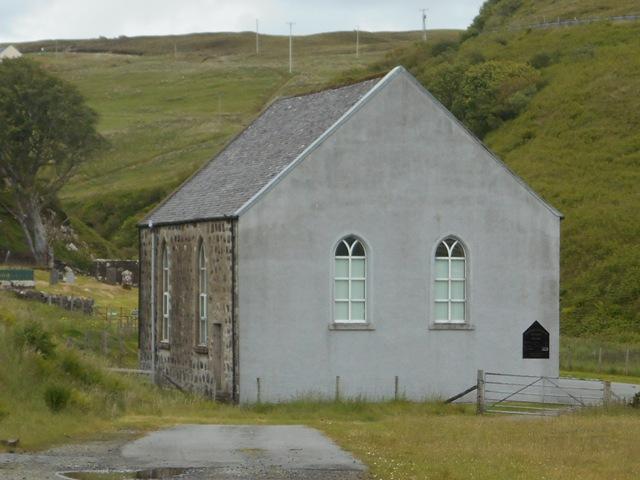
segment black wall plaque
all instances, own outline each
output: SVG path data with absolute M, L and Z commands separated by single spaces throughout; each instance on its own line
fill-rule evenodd
M 523 334 L 523 358 L 540 359 L 549 359 L 549 333 L 539 322 L 535 321 Z

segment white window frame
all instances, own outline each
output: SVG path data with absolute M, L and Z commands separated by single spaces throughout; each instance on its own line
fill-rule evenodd
M 198 260 L 197 264 L 198 270 L 198 339 L 197 346 L 207 346 L 208 342 L 208 324 L 207 301 L 207 259 L 205 253 L 204 244 L 201 240 L 199 244 L 198 253 Z
M 340 239 L 333 250 L 333 286 L 332 305 L 333 314 L 332 316 L 334 324 L 346 324 L 355 325 L 368 323 L 368 302 L 367 297 L 368 287 L 367 283 L 368 271 L 368 250 L 364 241 L 359 237 L 355 235 L 346 235 Z M 361 278 L 352 276 L 352 260 L 364 260 L 364 274 Z M 337 299 L 336 283 L 339 281 L 347 281 L 348 285 L 348 298 Z M 352 297 L 352 282 L 361 280 L 364 284 L 363 298 L 356 299 Z M 348 260 L 348 272 L 346 277 L 338 277 L 336 270 L 336 260 Z M 352 319 L 352 303 L 362 303 L 364 312 L 363 319 Z M 348 305 L 348 319 L 337 319 L 337 312 L 336 305 L 340 303 Z M 353 255 L 353 249 L 358 242 L 361 245 L 364 252 L 364 256 L 359 256 Z M 343 256 L 337 255 L 338 248 L 344 244 L 348 251 L 348 256 Z M 350 245 L 345 241 L 351 237 L 356 240 Z
M 167 245 L 164 243 L 162 251 L 162 267 L 161 271 L 162 281 L 162 314 L 160 338 L 162 343 L 168 343 L 170 338 L 171 304 L 170 281 L 170 259 Z
M 436 248 L 433 257 L 433 280 L 432 284 L 433 298 L 433 324 L 438 325 L 444 325 L 448 324 L 457 325 L 463 325 L 468 324 L 468 300 L 469 296 L 468 289 L 468 252 L 463 242 L 454 236 L 448 236 L 436 243 Z M 452 299 L 452 282 L 462 282 L 464 293 L 463 299 Z M 463 261 L 463 277 L 452 277 L 452 261 Z M 452 304 L 463 304 L 464 312 L 464 319 L 452 319 Z M 438 260 L 447 260 L 447 277 L 438 277 L 436 264 Z M 447 281 L 447 298 L 438 298 L 436 286 L 438 282 L 443 282 Z M 447 304 L 447 319 L 437 319 L 437 304 Z M 462 250 L 464 257 L 453 257 L 452 254 L 454 249 L 458 244 Z M 445 245 L 448 254 L 446 257 L 438 256 L 437 252 L 441 245 Z M 451 245 L 446 242 L 453 241 Z

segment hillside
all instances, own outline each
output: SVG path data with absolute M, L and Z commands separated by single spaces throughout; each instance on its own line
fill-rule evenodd
M 360 32 L 360 56 L 355 56 L 355 32 L 339 32 L 294 38 L 294 72 L 288 73 L 288 37 L 260 36 L 260 55 L 255 55 L 255 35 L 248 33 L 219 33 L 161 37 L 45 41 L 23 44 L 18 47 L 55 74 L 75 84 L 100 116 L 99 130 L 109 142 L 108 148 L 81 169 L 61 193 L 61 206 L 84 242 L 98 255 L 137 255 L 137 239 L 136 222 L 145 211 L 165 196 L 218 151 L 231 138 L 245 126 L 275 97 L 318 89 L 342 72 L 354 68 L 365 68 L 395 49 L 413 44 L 420 36 L 419 32 L 381 33 Z M 18 253 L 25 250 L 18 226 L 4 218 L 0 251 L 9 248 Z M 86 251 L 73 255 L 59 247 L 58 254 L 86 265 Z M 456 31 L 433 32 L 434 39 L 456 38 Z
M 640 71 L 640 22 L 603 22 L 559 28 L 508 30 L 515 20 L 546 14 L 569 14 L 582 18 L 597 11 L 602 15 L 629 13 L 638 2 L 576 1 L 489 0 L 474 23 L 505 27 L 481 32 L 468 30 L 460 43 L 443 43 L 412 47 L 378 65 L 380 72 L 397 63 L 403 63 L 446 105 L 463 118 L 505 162 L 566 216 L 562 226 L 561 274 L 562 332 L 571 335 L 602 335 L 626 341 L 638 341 L 640 334 L 640 219 L 637 211 L 640 203 L 640 99 L 637 94 Z M 502 111 L 488 110 L 481 95 L 502 74 L 505 79 L 492 100 L 504 103 Z M 513 7 L 511 17 L 501 14 Z

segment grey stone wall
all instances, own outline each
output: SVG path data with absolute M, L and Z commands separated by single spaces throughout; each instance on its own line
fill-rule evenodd
M 156 356 L 156 380 L 160 383 L 176 383 L 181 387 L 218 400 L 230 400 L 233 392 L 233 254 L 232 221 L 210 221 L 181 225 L 172 225 L 141 229 L 140 234 L 140 350 L 141 368 L 150 369 L 152 364 L 151 327 L 151 283 L 152 235 L 156 236 L 155 268 Z M 198 317 L 198 247 L 202 240 L 207 260 L 208 294 L 208 344 L 206 348 L 197 347 Z M 162 299 L 161 254 L 164 243 L 169 250 L 170 264 L 171 324 L 168 344 L 160 342 L 160 333 L 162 313 Z

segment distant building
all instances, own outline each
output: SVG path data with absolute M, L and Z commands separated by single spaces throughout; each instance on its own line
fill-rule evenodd
M 5 59 L 13 59 L 22 57 L 22 56 L 21 52 L 11 45 L 7 47 L 0 47 L 0 62 L 1 62 Z
M 559 260 L 561 215 L 512 172 L 407 72 L 399 66 L 385 77 L 312 94 L 277 100 L 212 160 L 146 217 L 140 225 L 140 350 L 143 369 L 155 368 L 157 381 L 174 383 L 210 396 L 243 403 L 290 400 L 303 395 L 381 400 L 399 396 L 414 400 L 455 395 L 476 383 L 477 370 L 555 377 L 559 372 Z

